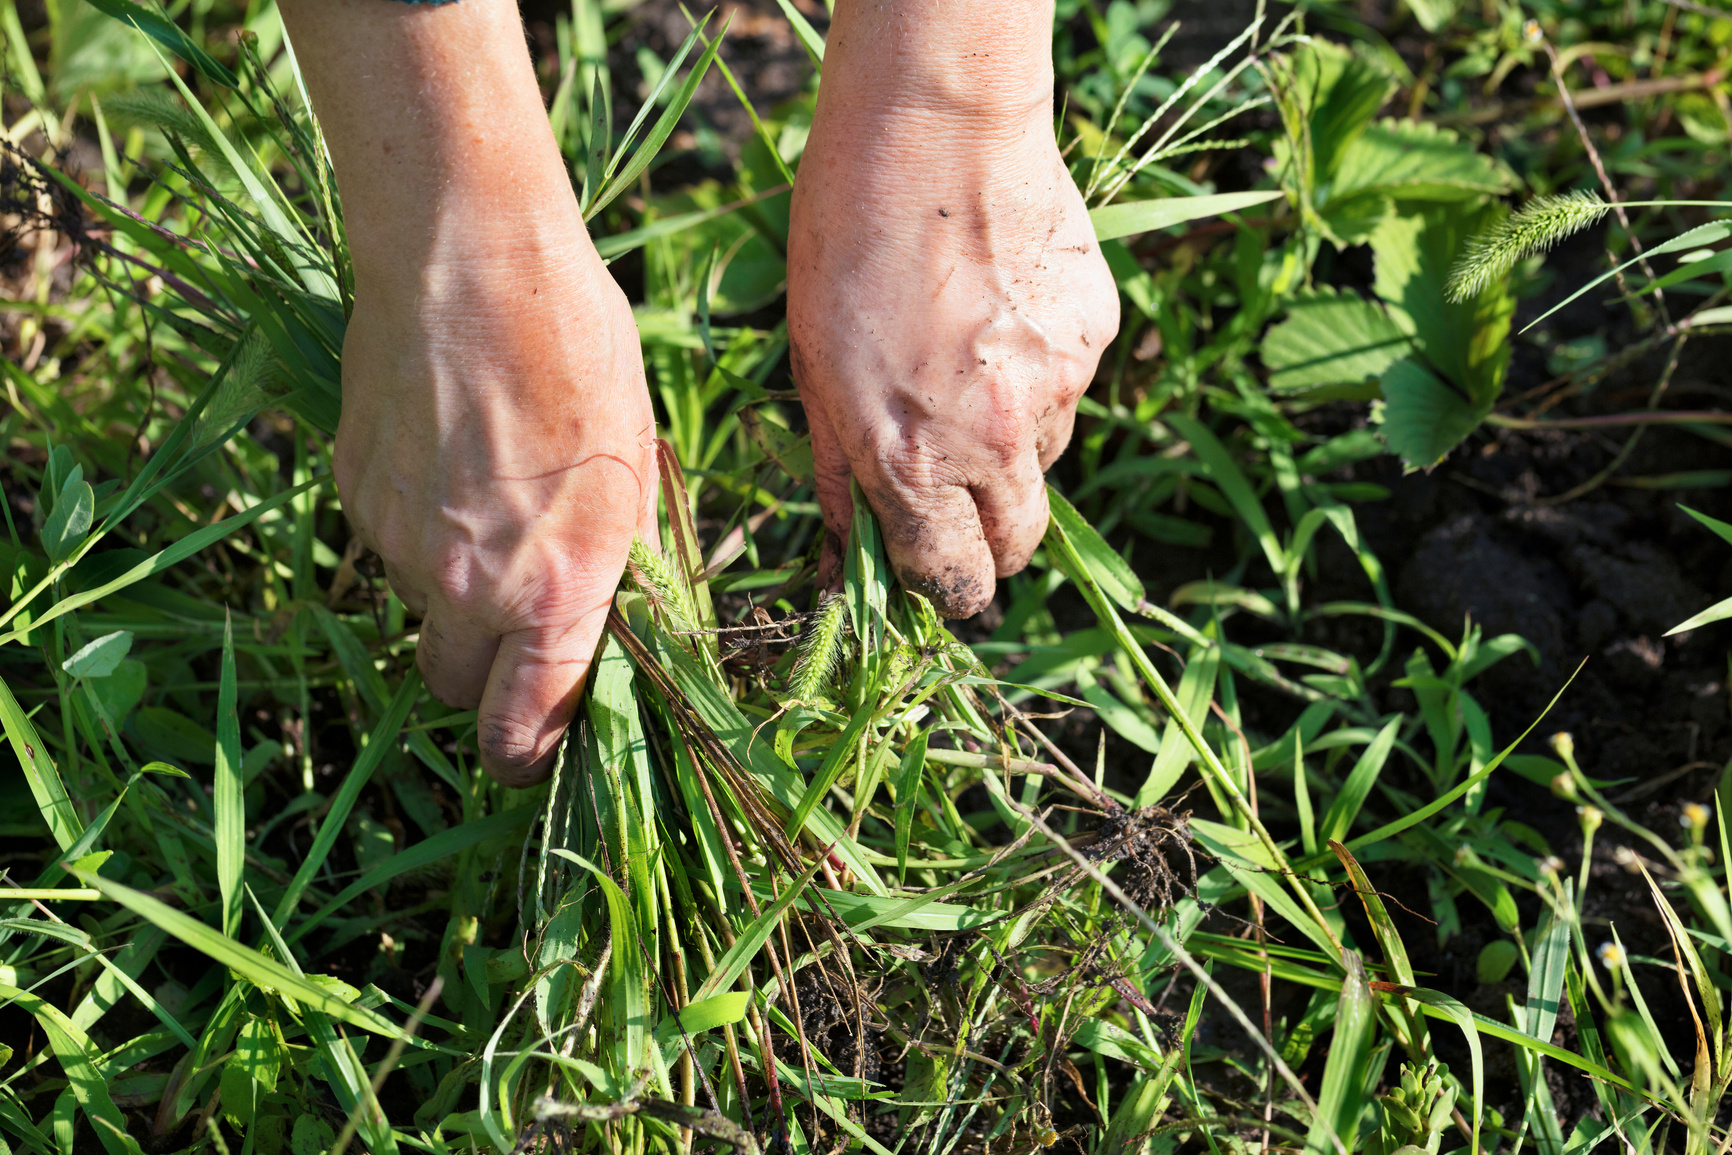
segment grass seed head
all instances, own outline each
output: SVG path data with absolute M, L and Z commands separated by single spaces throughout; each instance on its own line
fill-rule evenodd
M 670 628 L 680 631 L 696 631 L 698 617 L 689 586 L 681 578 L 667 558 L 653 548 L 640 537 L 634 537 L 630 548 L 629 565 L 634 582 L 645 595 L 664 615 Z
M 790 696 L 801 702 L 810 702 L 816 699 L 832 677 L 841 654 L 847 631 L 845 599 L 840 595 L 831 595 L 820 606 L 817 618 L 798 648 L 789 685 Z
M 1452 268 L 1446 292 L 1452 302 L 1461 303 L 1471 299 L 1510 272 L 1518 261 L 1548 250 L 1562 239 L 1598 221 L 1611 207 L 1596 194 L 1585 190 L 1561 195 L 1539 197 L 1468 242 L 1464 253 Z

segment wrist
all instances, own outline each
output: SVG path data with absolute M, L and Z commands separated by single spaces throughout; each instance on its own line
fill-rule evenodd
M 940 116 L 953 125 L 960 118 L 977 130 L 1024 127 L 1029 121 L 1051 118 L 1054 80 L 1051 53 L 1053 6 L 1051 0 L 838 0 L 827 47 L 822 86 L 824 99 L 851 114 L 895 112 Z

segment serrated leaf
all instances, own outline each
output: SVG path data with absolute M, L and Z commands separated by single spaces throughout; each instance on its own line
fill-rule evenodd
M 1447 300 L 1446 287 L 1451 266 L 1469 239 L 1488 228 L 1504 210 L 1496 204 L 1477 208 L 1451 204 L 1391 218 L 1370 239 L 1375 258 L 1375 291 L 1388 305 L 1392 319 L 1413 334 L 1418 352 L 1432 369 L 1460 389 L 1470 404 L 1487 411 L 1500 391 L 1510 355 L 1508 335 L 1515 302 L 1502 283 L 1493 284 L 1469 301 L 1458 303 Z
M 1354 293 L 1325 288 L 1298 296 L 1289 308 L 1287 319 L 1269 328 L 1260 351 L 1265 365 L 1270 369 L 1269 387 L 1281 392 L 1321 385 L 1352 384 L 1379 378 L 1389 366 L 1409 352 L 1412 341 L 1380 306 Z
M 1353 194 L 1333 200 L 1318 210 L 1318 217 L 1336 244 L 1342 247 L 1366 242 L 1385 221 L 1395 213 L 1395 202 L 1391 197 L 1378 190 Z
M 1429 468 L 1439 463 L 1447 453 L 1469 435 L 1477 426 L 1491 406 L 1477 407 L 1416 360 L 1404 359 L 1393 364 L 1383 375 L 1381 386 L 1385 400 L 1382 416 L 1382 430 L 1391 451 L 1401 457 L 1406 466 L 1413 469 Z
M 1407 4 L 1418 22 L 1427 32 L 1436 33 L 1446 28 L 1454 17 L 1457 10 L 1456 0 L 1407 0 Z
M 1513 173 L 1444 127 L 1412 120 L 1387 118 L 1369 127 L 1345 150 L 1326 197 L 1331 202 L 1374 189 L 1399 200 L 1459 201 L 1509 192 L 1515 184 Z
M 1394 80 L 1367 55 L 1354 53 L 1343 47 L 1319 40 L 1305 44 L 1290 57 L 1293 87 L 1291 98 L 1295 106 L 1307 113 L 1314 179 L 1321 182 L 1330 179 L 1347 149 L 1367 127 L 1394 88 Z
M 134 636 L 128 631 L 116 631 L 99 638 L 84 646 L 62 663 L 62 668 L 74 677 L 91 678 L 104 678 L 115 672 L 129 651 Z

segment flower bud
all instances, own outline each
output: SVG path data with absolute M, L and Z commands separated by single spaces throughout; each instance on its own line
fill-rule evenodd
M 1590 835 L 1596 831 L 1603 822 L 1605 813 L 1593 805 L 1579 805 L 1576 809 L 1579 822 L 1585 835 Z
M 1573 737 L 1568 731 L 1561 731 L 1552 735 L 1549 741 L 1551 747 L 1560 757 L 1567 761 L 1573 758 L 1574 750 Z

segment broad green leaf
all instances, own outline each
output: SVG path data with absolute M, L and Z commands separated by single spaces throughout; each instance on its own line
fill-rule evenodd
M 1295 135 L 1309 140 L 1311 150 L 1310 167 L 1317 185 L 1325 185 L 1334 175 L 1348 149 L 1371 124 L 1375 116 L 1395 88 L 1395 82 L 1371 56 L 1318 38 L 1300 45 L 1289 58 L 1292 105 L 1283 107 L 1304 116 L 1309 123 L 1293 125 Z M 1285 149 L 1278 147 L 1277 159 L 1285 158 Z
M 1408 469 L 1428 469 L 1440 463 L 1447 454 L 1477 428 L 1492 404 L 1476 405 L 1418 361 L 1406 357 L 1390 366 L 1380 382 L 1385 401 L 1382 413 L 1382 430 L 1391 452 L 1399 456 Z
M 851 928 L 883 926 L 939 932 L 950 932 L 993 923 L 1000 918 L 999 912 L 955 904 L 935 901 L 937 895 L 922 895 L 914 899 L 862 894 L 819 887 L 814 889 L 822 898 L 826 913 L 832 910 Z M 762 897 L 768 897 L 767 888 Z
M 129 651 L 134 636 L 129 631 L 117 631 L 101 637 L 87 644 L 62 663 L 62 668 L 74 677 L 97 679 L 104 678 L 114 673 Z
M 1285 195 L 1279 190 L 1271 190 L 1169 198 L 1108 205 L 1090 210 L 1089 215 L 1097 240 L 1106 241 L 1169 227 L 1202 218 L 1240 210 L 1271 201 Z
M 1406 0 L 1408 6 L 1422 27 L 1429 33 L 1437 33 L 1447 28 L 1457 12 L 1457 0 Z
M 1494 984 L 1503 982 L 1520 958 L 1519 948 L 1509 939 L 1499 938 L 1487 943 L 1476 958 L 1476 979 L 1483 984 Z
M 1138 1036 L 1107 1020 L 1095 1018 L 1084 1018 L 1071 1037 L 1071 1042 L 1100 1054 L 1139 1066 L 1148 1071 L 1158 1070 L 1165 1061 L 1161 1055 Z
M 729 1024 L 739 1022 L 745 1015 L 751 996 L 747 991 L 726 991 L 700 1001 L 691 1002 L 676 1012 L 670 1012 L 656 1029 L 656 1045 L 662 1050 L 664 1062 L 671 1066 L 676 1060 L 688 1037 Z
M 92 526 L 95 506 L 94 492 L 89 484 L 83 481 L 81 467 L 75 466 L 70 477 L 55 499 L 53 510 L 43 524 L 41 541 L 50 562 L 64 562 L 84 541 Z
M 1514 173 L 1449 130 L 1423 121 L 1387 118 L 1369 127 L 1345 150 L 1331 186 L 1331 197 L 1346 197 L 1373 189 L 1398 200 L 1455 201 L 1500 195 L 1515 187 Z
M 1351 292 L 1326 287 L 1294 297 L 1286 319 L 1267 331 L 1259 353 L 1270 372 L 1269 387 L 1278 391 L 1292 391 L 1320 385 L 1351 384 L 1377 380 L 1391 364 L 1408 353 L 1412 340 L 1379 306 Z M 1323 472 L 1312 467 L 1304 472 Z
M 1460 303 L 1449 300 L 1446 291 L 1450 270 L 1470 239 L 1502 217 L 1502 205 L 1445 204 L 1391 217 L 1370 238 L 1375 260 L 1375 291 L 1388 305 L 1392 318 L 1413 335 L 1419 358 L 1460 393 L 1464 401 L 1482 414 L 1498 397 L 1510 356 L 1508 334 L 1515 303 L 1502 280 L 1487 286 L 1478 296 Z

